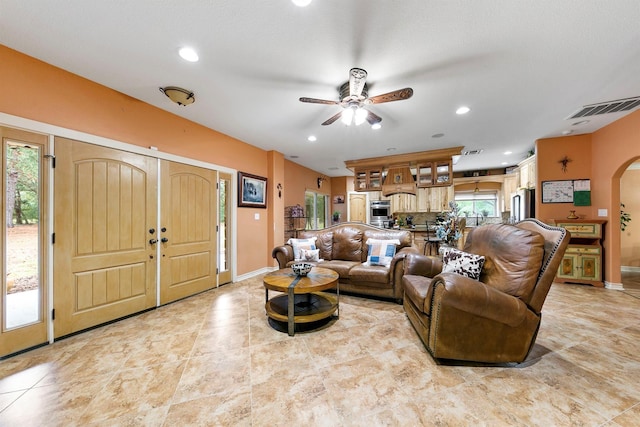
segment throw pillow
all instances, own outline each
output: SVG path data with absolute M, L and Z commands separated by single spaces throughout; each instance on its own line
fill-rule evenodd
M 286 242 L 292 246 L 294 254 L 294 261 L 300 261 L 304 259 L 302 259 L 301 250 L 303 249 L 312 250 L 316 250 L 315 242 L 318 237 L 313 237 L 305 239 L 297 239 L 291 238 Z
M 396 252 L 396 245 L 400 244 L 398 239 L 385 240 L 373 239 L 367 239 L 368 253 L 366 264 L 369 265 L 377 265 L 389 267 L 392 260 Z
M 449 249 L 443 256 L 443 268 L 442 272 L 451 272 L 477 280 L 479 279 L 485 259 L 486 257 L 465 252 L 455 249 Z
M 319 256 L 319 249 L 301 249 L 301 259 L 304 261 L 313 261 L 318 262 L 320 261 Z

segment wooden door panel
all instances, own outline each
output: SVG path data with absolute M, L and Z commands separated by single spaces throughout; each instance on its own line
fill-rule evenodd
M 161 187 L 162 215 L 162 225 L 160 237 L 168 240 L 161 243 L 161 262 L 160 303 L 164 304 L 217 286 L 216 265 L 217 236 L 215 228 L 216 218 L 216 194 L 217 172 L 210 170 L 173 162 L 163 161 L 161 165 L 162 183 Z
M 148 157 L 60 138 L 56 138 L 57 169 L 55 178 L 56 208 L 55 222 L 56 242 L 54 246 L 54 303 L 57 315 L 54 325 L 55 337 L 61 336 L 141 311 L 155 306 L 156 296 L 155 273 L 156 269 L 155 248 L 149 241 L 152 236 L 148 230 L 157 226 L 157 160 Z

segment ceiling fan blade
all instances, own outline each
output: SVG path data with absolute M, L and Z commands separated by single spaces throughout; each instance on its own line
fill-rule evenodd
M 404 88 L 395 91 L 384 94 L 371 97 L 365 102 L 368 104 L 378 104 L 382 103 L 402 100 L 409 99 L 413 94 L 413 88 Z
M 368 113 L 366 118 L 367 122 L 371 125 L 373 125 L 382 121 L 382 118 L 377 115 L 374 113 L 368 110 L 367 111 Z
M 332 124 L 333 123 L 339 119 L 342 115 L 342 111 L 341 111 L 336 114 L 322 123 L 323 126 Z
M 338 101 L 325 100 L 313 98 L 303 97 L 299 98 L 300 102 L 311 103 L 332 105 L 334 105 L 338 104 Z
M 357 68 L 352 68 L 350 71 L 349 83 L 350 91 L 350 96 L 354 96 L 357 97 L 361 95 L 364 87 L 367 76 L 367 72 L 363 69 Z

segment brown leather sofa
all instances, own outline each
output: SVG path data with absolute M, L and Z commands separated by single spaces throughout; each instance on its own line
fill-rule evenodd
M 392 299 L 401 304 L 403 295 L 401 283 L 404 272 L 403 258 L 410 253 L 418 253 L 417 247 L 412 244 L 411 232 L 404 230 L 397 230 L 380 228 L 361 223 L 354 223 L 346 222 L 320 230 L 306 230 L 299 233 L 298 237 L 303 239 L 317 237 L 315 244 L 319 251 L 319 256 L 324 261 L 312 263 L 321 267 L 332 269 L 339 274 L 340 291 L 350 292 L 365 295 Z M 370 239 L 378 239 L 383 240 L 398 239 L 401 244 L 396 246 L 396 253 L 391 262 L 389 267 L 362 264 L 367 261 L 368 247 L 366 242 Z M 293 249 L 291 245 L 286 244 L 273 249 L 272 255 L 278 262 L 280 269 L 288 267 L 294 262 Z
M 419 255 L 408 255 L 405 260 L 405 274 L 403 278 L 404 300 L 403 306 L 409 319 L 428 350 L 435 359 L 449 359 L 492 363 L 523 362 L 534 345 L 540 323 L 542 307 L 569 241 L 569 233 L 562 228 L 552 227 L 533 219 L 527 219 L 515 225 L 494 224 L 477 227 L 470 232 L 465 243 L 464 252 L 486 256 L 479 281 L 451 272 L 441 273 L 443 265 L 440 259 Z

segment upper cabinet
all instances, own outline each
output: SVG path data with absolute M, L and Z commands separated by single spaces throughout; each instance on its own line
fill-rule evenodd
M 382 172 L 382 167 L 377 168 L 363 169 L 355 169 L 355 181 L 354 186 L 356 191 L 377 191 L 381 190 L 382 186 L 383 179 Z
M 418 187 L 448 186 L 452 185 L 452 163 L 451 158 L 447 160 L 438 160 L 429 162 L 421 163 L 416 166 L 416 179 Z
M 452 159 L 461 155 L 463 146 L 451 148 L 370 158 L 345 161 L 346 167 L 354 171 L 355 176 L 354 187 L 355 191 L 382 191 L 385 196 L 400 193 L 416 194 L 416 187 L 423 188 L 453 186 Z
M 536 159 L 535 155 L 534 155 L 518 163 L 518 167 L 517 172 L 519 178 L 518 181 L 518 188 L 535 188 L 537 179 L 536 174 Z

